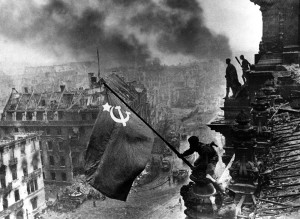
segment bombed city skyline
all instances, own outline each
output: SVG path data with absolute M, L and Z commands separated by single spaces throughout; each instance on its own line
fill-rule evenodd
M 203 1 L 189 0 L 188 4 L 179 0 L 126 1 L 116 0 L 112 1 L 102 0 L 91 0 L 84 3 L 76 1 L 50 0 L 32 1 L 21 3 L 17 1 L 7 1 L 0 3 L 1 7 L 5 9 L 0 16 L 3 24 L 0 28 L 0 36 L 2 47 L 0 54 L 2 61 L 8 61 L 26 62 L 37 65 L 47 63 L 54 64 L 58 62 L 79 61 L 95 59 L 96 47 L 99 48 L 102 65 L 112 66 L 117 65 L 140 65 L 157 57 L 164 64 L 176 64 L 188 61 L 209 58 L 223 59 L 232 55 L 232 49 L 242 51 L 243 48 L 234 48 L 230 45 L 231 37 L 220 26 L 220 20 L 217 26 L 212 25 L 217 12 L 213 12 L 213 8 L 218 9 Z M 227 17 L 223 20 L 226 24 Z M 220 28 L 220 34 L 216 30 Z

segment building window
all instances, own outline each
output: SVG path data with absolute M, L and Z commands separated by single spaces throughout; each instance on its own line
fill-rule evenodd
M 63 142 L 58 142 L 59 150 L 60 151 L 64 151 L 64 149 Z
M 64 173 L 61 173 L 62 182 L 63 181 L 67 181 L 67 177 L 66 173 L 62 172 Z
M 45 173 L 43 171 L 43 179 L 45 179 Z
M 94 113 L 92 113 L 92 119 L 95 120 L 97 119 L 98 114 Z
M 62 131 L 60 127 L 57 127 L 57 135 L 61 135 L 62 133 Z
M 7 197 L 3 197 L 3 203 L 2 201 L 3 205 L 3 208 L 4 210 L 8 208 L 8 202 Z
M 22 142 L 21 143 L 21 154 L 24 155 L 25 155 L 25 148 L 26 142 L 24 141 Z
M 63 119 L 64 113 L 65 112 L 60 112 L 62 111 L 58 112 L 58 119 L 61 120 Z
M 32 163 L 34 171 L 35 170 L 39 169 L 38 168 L 38 163 L 36 161 Z
M 16 202 L 20 200 L 19 190 L 18 189 L 14 191 L 15 201 Z
M 28 170 L 27 166 L 24 166 L 23 169 L 23 173 L 25 177 L 28 176 Z
M 51 172 L 51 178 L 52 180 L 56 180 L 56 176 L 55 172 Z
M 41 106 L 45 106 L 46 104 L 46 103 L 45 99 L 42 99 L 41 102 Z
M 32 141 L 32 151 L 36 151 L 36 142 L 34 141 Z
M 8 215 L 4 218 L 6 219 L 10 219 L 10 215 Z
M 6 182 L 5 177 L 2 177 L 0 178 L 1 188 L 6 188 Z
M 87 118 L 86 114 L 81 114 L 82 121 L 83 120 L 87 120 Z
M 17 178 L 17 170 L 16 165 L 12 165 L 14 166 L 11 166 L 12 178 L 14 180 L 18 179 Z
M 37 197 L 33 197 L 35 198 L 31 199 L 32 208 L 33 210 L 37 208 Z
M 33 182 L 34 182 L 35 190 L 38 190 L 38 186 L 37 179 L 34 179 Z
M 65 157 L 61 156 L 60 159 L 60 166 L 65 167 Z
M 46 128 L 46 134 L 49 135 L 50 135 L 50 128 Z
M 85 133 L 85 128 L 84 127 L 80 127 L 80 132 L 83 136 Z
M 30 180 L 27 184 L 27 190 L 28 194 L 30 194 L 37 190 L 38 190 L 38 188 L 37 179 L 33 179 L 35 180 Z
M 54 158 L 53 156 L 49 156 L 49 162 L 51 166 L 52 164 L 52 167 L 55 163 Z
M 48 141 L 47 143 L 48 147 L 48 151 L 52 151 L 53 149 L 53 142 L 52 141 Z

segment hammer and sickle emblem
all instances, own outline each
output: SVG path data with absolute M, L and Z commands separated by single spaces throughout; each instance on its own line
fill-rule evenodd
M 117 107 L 112 107 L 110 110 L 110 115 L 113 120 L 118 123 L 122 123 L 124 127 L 125 125 L 126 127 L 126 122 L 130 121 L 129 120 L 129 116 L 131 113 L 126 111 L 125 114 L 126 112 L 126 117 L 125 119 L 121 111 L 121 107 L 119 106 L 115 106 Z M 116 118 L 113 112 L 113 110 L 114 108 L 118 110 L 120 118 L 121 119 Z

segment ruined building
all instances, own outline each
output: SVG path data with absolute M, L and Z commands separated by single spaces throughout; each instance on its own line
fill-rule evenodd
M 0 187 L 0 218 L 11 219 L 21 219 L 25 218 L 32 219 L 45 207 L 45 198 L 44 183 L 42 175 L 43 172 L 40 154 L 40 133 L 24 133 L 16 132 L 12 134 L 13 139 L 5 138 L 7 140 L 0 140 Z
M 211 129 L 220 133 L 225 137 L 225 155 L 222 160 L 227 164 L 234 153 L 235 159 L 229 169 L 230 174 L 232 178 L 227 188 L 231 193 L 231 197 L 235 207 L 235 216 L 242 218 L 252 218 L 256 216 L 275 216 L 299 209 L 298 203 L 300 199 L 299 188 L 300 183 L 298 170 L 300 158 L 299 154 L 300 100 L 300 10 L 300 0 L 249 0 L 259 5 L 262 13 L 263 23 L 263 35 L 259 47 L 259 53 L 255 55 L 255 63 L 249 74 L 248 83 L 242 86 L 235 97 L 226 98 L 223 108 L 224 115 L 216 118 L 208 124 Z M 204 194 L 197 194 L 199 198 Z M 191 210 L 192 206 L 186 206 Z
M 89 81 L 86 76 L 88 72 L 97 72 L 97 62 L 73 62 L 75 63 L 70 63 L 58 65 L 48 66 L 29 67 L 25 67 L 23 75 L 20 77 L 21 83 L 20 83 L 24 91 L 25 87 L 29 93 L 33 90 L 36 92 L 50 92 L 58 90 L 60 85 L 64 85 L 69 90 L 75 90 L 81 87 L 88 87 Z M 21 90 L 21 87 L 17 87 L 18 90 Z
M 45 183 L 71 183 L 74 173 L 82 173 L 84 162 L 84 152 L 99 111 L 102 108 L 105 92 L 99 88 L 96 82 L 97 78 L 91 73 L 89 75 L 90 87 L 87 89 L 67 90 L 64 85 L 60 86 L 60 90 L 40 93 L 35 91 L 19 93 L 15 90 L 13 90 L 2 115 L 2 119 L 0 122 L 0 129 L 1 133 L 6 134 L 22 131 L 42 131 L 41 142 L 43 165 L 43 174 Z M 137 84 L 127 84 L 121 78 L 113 74 L 106 78 L 106 82 L 115 91 L 141 115 L 144 119 L 149 120 L 149 107 L 147 101 L 146 90 L 141 86 Z

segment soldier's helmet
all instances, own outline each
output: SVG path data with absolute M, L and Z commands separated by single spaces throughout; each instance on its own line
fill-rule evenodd
M 196 136 L 191 136 L 188 140 L 189 143 L 192 144 L 197 144 L 199 142 L 199 138 Z

